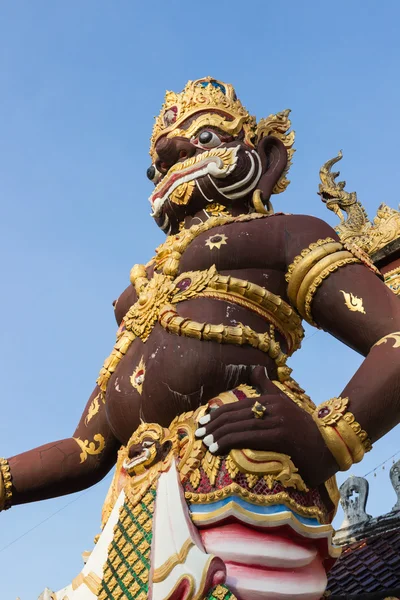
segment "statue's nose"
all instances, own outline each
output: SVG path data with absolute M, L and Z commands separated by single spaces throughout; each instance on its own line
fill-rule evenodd
M 143 446 L 140 444 L 135 444 L 129 447 L 128 455 L 130 459 L 134 459 L 138 457 L 143 451 Z
M 175 164 L 180 161 L 183 161 L 192 156 L 196 153 L 196 147 L 187 140 L 183 138 L 169 138 L 165 137 L 158 142 L 156 147 L 158 158 L 155 163 L 156 167 L 161 173 L 165 173 Z

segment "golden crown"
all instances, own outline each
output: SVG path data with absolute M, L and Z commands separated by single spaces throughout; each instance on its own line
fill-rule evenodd
M 282 176 L 274 188 L 273 193 L 279 193 L 285 190 L 289 182 L 286 178 L 294 151 L 293 145 L 295 135 L 293 131 L 289 131 L 291 124 L 288 110 L 273 114 L 257 123 L 255 117 L 250 115 L 237 97 L 233 86 L 210 77 L 188 82 L 182 92 L 177 94 L 171 91 L 166 91 L 165 100 L 160 113 L 156 118 L 151 139 L 150 154 L 153 160 L 156 160 L 155 146 L 160 137 L 167 135 L 171 137 L 181 135 L 187 137 L 193 135 L 203 126 L 214 126 L 227 132 L 234 136 L 243 130 L 246 142 L 252 144 L 267 135 L 273 135 L 283 142 L 288 152 L 288 164 Z M 193 117 L 187 126 L 182 130 L 181 125 L 191 117 Z
M 171 91 L 166 91 L 165 100 L 160 113 L 155 122 L 152 133 L 150 153 L 153 157 L 155 145 L 159 138 L 178 128 L 182 123 L 193 115 L 200 112 L 217 112 L 221 115 L 227 117 L 226 121 L 231 123 L 230 129 L 236 129 L 244 127 L 245 133 L 251 137 L 254 133 L 256 122 L 255 117 L 251 116 L 238 99 L 232 85 L 224 83 L 210 77 L 188 82 L 182 92 L 177 94 Z

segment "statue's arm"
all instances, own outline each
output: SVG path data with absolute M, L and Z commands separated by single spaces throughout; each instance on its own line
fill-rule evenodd
M 102 479 L 115 463 L 119 444 L 112 433 L 108 424 L 102 395 L 97 385 L 89 399 L 76 430 L 71 437 L 44 445 L 12 457 L 8 459 L 11 477 L 11 505 L 15 505 L 59 496 L 82 490 L 91 486 Z
M 315 324 L 364 356 L 364 361 L 339 396 L 349 399 L 349 409 L 373 443 L 400 422 L 400 300 L 369 267 L 362 263 L 348 262 L 338 266 L 346 257 L 346 248 L 341 248 L 319 259 L 316 253 L 312 273 L 309 268 L 312 261 L 307 265 L 303 261 L 303 271 L 298 278 L 305 282 L 303 289 L 297 290 L 297 300 L 293 301 L 294 294 L 292 285 L 292 303 L 300 305 L 295 307 L 304 311 L 304 297 L 312 298 L 308 312 Z M 294 257 L 316 240 L 328 238 L 338 241 L 336 234 L 326 223 L 310 217 L 290 217 L 287 223 L 286 249 L 288 265 L 293 264 Z M 322 360 L 330 361 L 327 354 Z

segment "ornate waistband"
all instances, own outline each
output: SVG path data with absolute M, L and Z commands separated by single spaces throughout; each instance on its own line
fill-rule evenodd
M 253 508 L 255 513 L 264 507 L 285 507 L 300 519 L 311 519 L 317 524 L 330 523 L 332 507 L 326 506 L 318 488 L 309 490 L 289 456 L 272 452 L 261 452 L 249 450 L 232 450 L 227 456 L 216 456 L 210 453 L 204 444 L 195 437 L 198 421 L 206 412 L 208 406 L 203 406 L 195 411 L 182 414 L 175 419 L 167 429 L 157 424 L 142 424 L 132 436 L 127 446 L 120 450 L 116 474 L 103 516 L 106 520 L 122 486 L 133 504 L 137 503 L 163 472 L 169 469 L 172 461 L 176 462 L 185 498 L 190 507 L 216 505 L 218 509 L 231 497 Z M 221 394 L 217 397 L 222 403 L 238 401 L 238 395 L 243 394 L 247 397 L 258 397 L 257 392 L 248 386 L 241 386 L 235 390 Z M 326 486 L 333 505 L 337 504 L 337 488 L 334 480 L 329 480 Z M 134 446 L 136 450 L 134 458 L 129 458 L 129 448 Z M 268 511 L 263 510 L 263 518 L 268 520 Z M 195 508 L 191 511 L 196 514 L 200 511 Z M 195 516 L 194 521 L 198 520 L 202 517 Z
M 287 355 L 282 350 L 275 338 L 276 329 L 286 341 L 288 356 L 300 347 L 304 333 L 299 316 L 282 298 L 251 282 L 230 276 L 219 275 L 214 265 L 209 270 L 185 272 L 174 279 L 169 275 L 155 272 L 151 280 L 147 279 L 146 270 L 143 265 L 135 265 L 131 273 L 131 280 L 136 289 L 138 296 L 137 302 L 129 309 L 122 322 L 114 350 L 104 364 L 97 382 L 104 392 L 109 379 L 134 339 L 139 336 L 145 343 L 157 321 L 169 332 L 198 339 L 238 345 L 248 344 L 270 355 L 277 365 L 279 377 L 283 381 L 288 374 L 286 365 Z M 199 322 L 180 316 L 176 307 L 180 302 L 199 297 L 207 297 L 232 303 L 249 309 L 270 324 L 269 332 L 259 333 L 239 322 L 236 326 Z

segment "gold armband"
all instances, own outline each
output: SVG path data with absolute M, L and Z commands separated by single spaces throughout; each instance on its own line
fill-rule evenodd
M 350 399 L 338 397 L 327 401 L 318 406 L 313 413 L 313 417 L 326 444 L 333 455 L 341 470 L 345 471 L 349 469 L 353 463 L 360 462 L 364 456 L 364 454 L 372 449 L 372 444 L 367 434 L 356 420 L 353 414 L 346 410 Z
M 289 267 L 286 276 L 288 283 L 288 296 L 290 301 L 304 319 L 312 325 L 316 325 L 313 320 L 311 313 L 311 304 L 317 290 L 324 280 L 332 273 L 341 267 L 347 264 L 360 263 L 361 259 L 348 250 L 345 250 L 342 244 L 330 238 L 326 238 L 317 241 L 304 250 L 297 256 Z
M 11 507 L 12 489 L 11 477 L 10 468 L 7 460 L 1 457 L 0 462 L 0 511 L 5 510 Z

